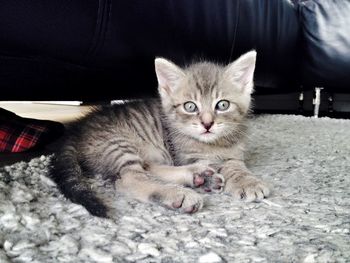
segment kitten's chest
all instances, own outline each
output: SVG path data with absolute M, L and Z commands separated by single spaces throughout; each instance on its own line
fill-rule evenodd
M 228 160 L 232 159 L 236 159 L 243 160 L 244 144 L 242 143 L 221 147 L 213 145 L 204 144 L 189 140 L 175 140 L 173 143 L 173 158 L 176 165 L 184 165 L 194 163 L 200 161 L 207 161 L 211 163 L 221 163 Z

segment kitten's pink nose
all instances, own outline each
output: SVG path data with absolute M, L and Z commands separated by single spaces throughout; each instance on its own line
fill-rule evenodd
M 207 131 L 209 131 L 212 126 L 213 126 L 214 122 L 213 121 L 208 123 L 202 122 L 202 124 Z

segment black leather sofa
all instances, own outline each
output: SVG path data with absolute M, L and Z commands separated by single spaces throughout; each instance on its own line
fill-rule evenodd
M 1 0 L 0 8 L 0 100 L 80 100 L 88 102 L 105 101 L 116 99 L 156 96 L 156 82 L 153 61 L 156 56 L 166 57 L 181 65 L 200 59 L 207 59 L 223 63 L 229 62 L 248 50 L 256 49 L 258 53 L 255 81 L 256 85 L 255 103 L 257 111 L 287 111 L 311 113 L 314 87 L 323 87 L 321 113 L 326 114 L 333 111 L 350 111 L 347 100 L 350 80 L 350 2 L 343 0 L 309 0 L 305 1 L 273 0 L 176 0 L 130 0 L 126 1 L 114 0 L 34 0 L 29 2 L 25 0 Z

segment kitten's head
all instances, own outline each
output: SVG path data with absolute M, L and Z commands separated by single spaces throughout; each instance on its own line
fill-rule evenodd
M 182 69 L 166 59 L 156 57 L 155 66 L 159 87 L 159 91 L 164 111 L 171 125 L 176 131 L 206 143 L 212 143 L 221 138 L 228 137 L 237 134 L 240 124 L 249 111 L 251 96 L 253 89 L 253 76 L 255 67 L 256 55 L 256 51 L 251 51 L 243 55 L 233 62 L 226 66 L 221 66 L 216 64 L 205 62 L 193 64 L 186 68 Z

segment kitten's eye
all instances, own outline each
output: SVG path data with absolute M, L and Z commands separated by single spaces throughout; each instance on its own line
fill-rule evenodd
M 188 113 L 193 113 L 197 111 L 198 109 L 195 103 L 190 101 L 187 101 L 189 102 L 184 103 L 184 107 L 185 111 L 190 112 Z
M 221 100 L 216 104 L 215 109 L 220 111 L 224 111 L 228 109 L 230 105 L 230 102 L 226 100 Z

